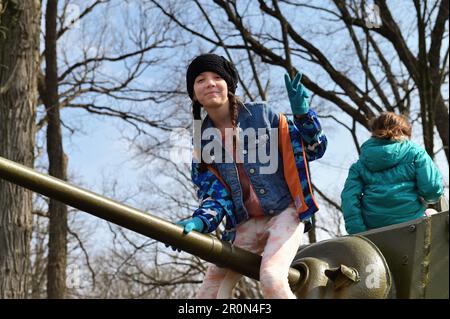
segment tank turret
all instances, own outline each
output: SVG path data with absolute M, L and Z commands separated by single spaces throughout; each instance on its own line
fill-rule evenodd
M 428 217 L 351 236 L 346 236 L 300 247 L 289 271 L 289 282 L 296 296 L 300 298 L 449 298 L 448 231 L 448 207 L 447 211 Z M 194 232 L 184 235 L 182 227 L 165 220 L 75 186 L 63 181 L 0 157 L 0 178 L 62 202 L 68 205 L 146 236 L 178 248 L 220 266 L 229 268 L 253 279 L 259 279 L 259 272 L 261 257 L 222 241 L 213 236 Z

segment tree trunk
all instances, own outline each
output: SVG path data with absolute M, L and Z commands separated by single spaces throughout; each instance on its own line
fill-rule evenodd
M 47 132 L 47 150 L 49 162 L 49 174 L 62 180 L 66 180 L 66 162 L 63 150 L 58 95 L 57 52 L 57 0 L 48 0 L 46 11 L 45 56 L 46 62 L 45 85 L 45 92 L 42 98 L 44 102 L 46 109 L 48 121 Z M 50 199 L 49 204 L 49 247 L 47 275 L 47 294 L 48 298 L 64 298 L 66 289 L 67 244 L 67 206 L 60 202 Z
M 39 67 L 40 0 L 14 1 L 0 0 L 0 156 L 1 156 L 33 168 L 34 158 L 35 116 L 35 108 L 37 104 L 37 75 Z M 0 298 L 26 298 L 28 286 L 31 230 L 32 193 L 18 186 L 0 179 Z
M 449 111 L 443 99 L 441 94 L 439 94 L 436 103 L 435 121 L 438 132 L 443 144 L 444 149 L 447 160 L 447 162 L 450 162 L 449 155 Z

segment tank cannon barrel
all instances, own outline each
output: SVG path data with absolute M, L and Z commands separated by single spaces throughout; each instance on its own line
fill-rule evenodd
M 373 230 L 354 236 L 339 237 L 300 247 L 289 270 L 288 279 L 294 294 L 299 298 L 413 298 L 448 298 L 448 210 L 439 214 Z M 255 254 L 221 241 L 216 237 L 195 232 L 184 235 L 182 227 L 160 218 L 112 200 L 9 160 L 0 157 L 0 178 L 62 202 L 68 205 L 148 237 L 183 250 L 202 259 L 233 270 L 258 281 L 261 257 Z
M 0 178 L 21 186 L 35 192 L 57 200 L 63 203 L 153 239 L 171 245 L 205 260 L 233 270 L 253 279 L 259 279 L 259 271 L 261 260 L 260 256 L 221 241 L 215 237 L 191 231 L 188 235 L 183 234 L 183 228 L 163 219 L 141 211 L 81 188 L 72 185 L 64 181 L 36 171 L 28 167 L 0 157 Z M 299 269 L 291 268 L 289 272 L 289 283 L 293 286 L 300 282 L 301 276 Z

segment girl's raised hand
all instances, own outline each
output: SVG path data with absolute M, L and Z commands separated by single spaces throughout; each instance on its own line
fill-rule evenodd
M 293 115 L 299 115 L 306 114 L 309 109 L 309 105 L 308 101 L 309 95 L 304 87 L 300 82 L 302 75 L 301 73 L 297 73 L 297 74 L 292 82 L 290 76 L 286 73 L 284 77 L 285 79 L 285 83 Z

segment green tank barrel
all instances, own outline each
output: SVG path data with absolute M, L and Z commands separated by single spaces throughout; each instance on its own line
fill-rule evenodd
M 50 197 L 68 205 L 143 235 L 178 248 L 222 267 L 226 267 L 254 279 L 259 279 L 259 271 L 261 260 L 260 256 L 221 241 L 214 236 L 202 234 L 194 231 L 183 235 L 183 228 L 165 220 L 123 204 L 117 202 L 45 174 L 36 171 L 25 166 L 0 157 L 0 178 L 21 186 L 40 194 Z M 289 269 L 289 283 L 294 287 L 301 277 L 299 270 L 293 268 Z

